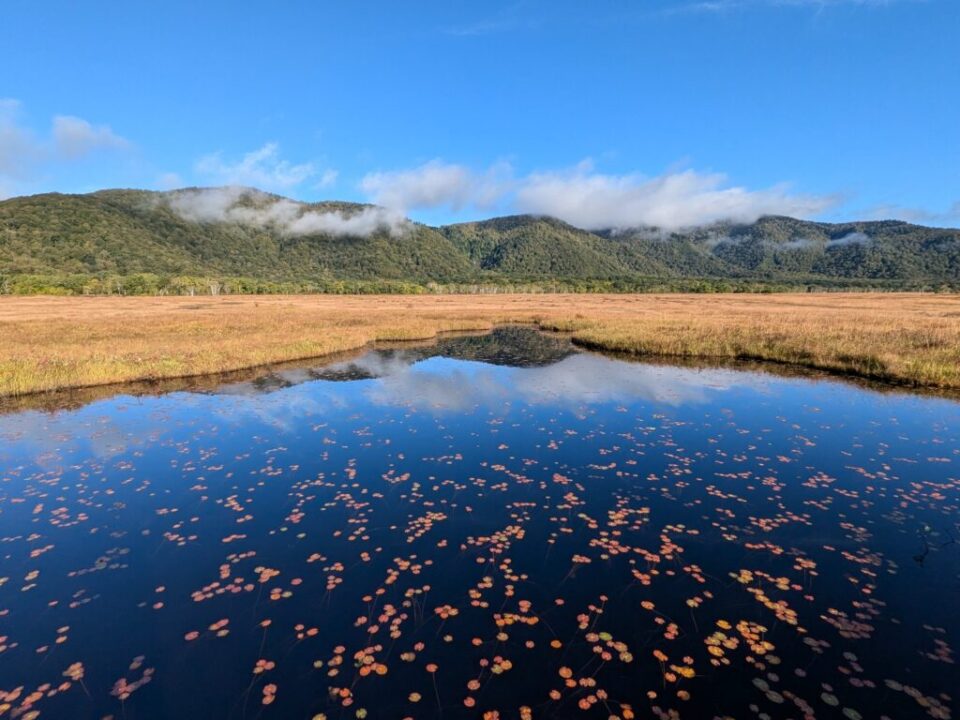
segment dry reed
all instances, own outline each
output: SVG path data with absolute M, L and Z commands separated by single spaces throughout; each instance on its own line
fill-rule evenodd
M 450 330 L 481 330 L 506 322 L 533 322 L 545 329 L 571 332 L 574 341 L 589 347 L 639 355 L 766 360 L 918 386 L 960 389 L 960 295 L 898 294 L 674 295 L 267 296 L 127 298 L 0 297 L 0 397 L 126 381 L 170 378 L 236 370 L 276 362 L 310 358 L 359 347 L 376 340 L 426 339 Z

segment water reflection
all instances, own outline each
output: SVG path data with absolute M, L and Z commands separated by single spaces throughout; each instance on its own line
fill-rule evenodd
M 762 388 L 765 383 L 763 376 L 722 370 L 693 371 L 672 367 L 624 363 L 597 355 L 583 354 L 571 355 L 549 366 L 506 371 L 481 364 L 447 361 L 443 359 L 415 362 L 403 357 L 385 358 L 377 354 L 371 354 L 350 365 L 366 376 L 381 380 L 367 391 L 369 399 L 378 404 L 406 405 L 412 403 L 418 406 L 452 410 L 499 403 L 512 399 L 531 404 L 560 403 L 568 405 L 622 402 L 640 399 L 672 405 L 706 402 L 711 392 L 727 389 L 734 385 Z
M 56 412 L 27 411 L 0 416 L 0 717 L 232 718 L 637 717 L 950 717 L 954 714 L 960 575 L 960 405 L 949 400 L 874 393 L 841 383 L 778 378 L 766 374 L 627 363 L 575 351 L 566 340 L 512 327 L 481 338 L 450 338 L 433 347 L 383 350 L 318 368 L 289 368 L 218 388 L 143 397 L 119 396 Z

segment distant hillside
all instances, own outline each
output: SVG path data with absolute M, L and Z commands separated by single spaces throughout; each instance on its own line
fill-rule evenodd
M 908 282 L 955 283 L 960 279 L 960 230 L 925 227 L 898 221 L 857 222 L 833 224 L 804 221 L 786 217 L 764 217 L 749 225 L 722 224 L 679 233 L 661 234 L 649 229 L 608 236 L 646 257 L 656 258 L 673 272 L 685 276 L 773 278 L 806 277 L 883 280 Z
M 50 194 L 16 198 L 0 202 L 0 273 L 154 274 L 240 276 L 280 281 L 322 278 L 385 279 L 423 281 L 468 279 L 474 271 L 468 260 L 436 229 L 411 223 L 404 233 L 393 235 L 384 227 L 366 235 L 333 235 L 321 232 L 289 234 L 276 223 L 194 219 L 177 211 L 177 193 L 152 193 L 143 191 L 111 190 L 85 195 Z M 293 204 L 302 213 L 338 213 L 347 218 L 362 212 L 366 206 L 349 203 Z M 236 204 L 251 210 L 272 205 L 279 199 L 259 192 L 239 197 Z
M 608 239 L 574 227 L 554 218 L 527 216 L 511 216 L 482 221 L 445 226 L 439 229 L 481 269 L 521 277 L 556 277 L 601 278 L 624 277 L 637 274 L 664 276 L 670 274 L 660 262 L 646 258 L 640 259 L 632 265 L 623 262 L 614 243 Z
M 916 288 L 960 285 L 960 230 L 925 227 L 897 221 L 830 224 L 767 216 L 751 224 L 722 223 L 680 232 L 644 228 L 628 231 L 587 232 L 550 217 L 514 216 L 434 228 L 412 222 L 375 206 L 341 202 L 301 203 L 251 189 L 211 188 L 171 191 L 107 190 L 85 195 L 46 194 L 0 201 L 0 281 L 4 292 L 161 292 L 205 291 L 206 279 L 234 278 L 233 291 L 350 290 L 366 288 L 410 291 L 434 283 L 444 285 L 548 283 L 568 289 L 751 289 L 780 286 Z

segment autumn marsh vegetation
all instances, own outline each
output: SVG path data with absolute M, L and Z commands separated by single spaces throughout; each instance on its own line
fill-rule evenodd
M 566 332 L 581 346 L 633 355 L 712 359 L 749 359 L 775 362 L 923 387 L 960 388 L 960 296 L 945 294 L 808 294 L 768 295 L 618 295 L 324 296 L 138 297 L 8 297 L 0 299 L 0 397 L 137 380 L 165 379 L 237 370 L 266 364 L 317 357 L 381 341 L 424 340 L 449 331 L 482 331 L 504 323 L 534 323 L 543 329 Z

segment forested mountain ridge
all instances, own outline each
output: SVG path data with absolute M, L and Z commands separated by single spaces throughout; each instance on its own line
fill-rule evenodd
M 555 218 L 520 215 L 446 226 L 439 228 L 461 251 L 465 252 L 476 267 L 513 276 L 580 277 L 605 278 L 627 276 L 638 273 L 651 276 L 669 276 L 671 272 L 659 262 L 646 258 L 632 266 L 623 262 L 614 243 L 608 239 L 575 227 Z
M 919 226 L 900 221 L 871 221 L 830 224 L 769 215 L 749 224 L 723 223 L 668 233 L 654 228 L 589 232 L 548 217 L 514 216 L 439 228 L 481 268 L 515 272 L 519 264 L 527 274 L 538 268 L 545 273 L 548 261 L 565 269 L 589 270 L 593 278 L 635 274 L 660 277 L 751 279 L 820 278 L 887 280 L 909 282 L 960 282 L 960 230 Z
M 932 287 L 960 285 L 960 230 L 926 227 L 894 220 L 832 224 L 769 215 L 749 224 L 722 223 L 674 232 L 648 228 L 590 232 L 549 217 L 519 215 L 434 228 L 413 222 L 377 206 L 339 202 L 301 203 L 247 188 L 190 188 L 174 191 L 107 190 L 81 195 L 48 194 L 0 200 L 0 274 L 5 292 L 29 292 L 35 286 L 69 276 L 72 284 L 64 291 L 102 291 L 96 279 L 150 276 L 149 286 L 159 288 L 172 277 L 239 278 L 306 289 L 347 281 L 410 284 L 422 288 L 428 284 L 562 282 L 586 289 L 689 286 L 693 280 L 823 286 Z
M 687 231 L 664 234 L 648 229 L 629 232 L 604 234 L 663 262 L 672 270 L 682 275 L 753 277 L 817 276 L 827 278 L 900 280 L 906 282 L 957 282 L 960 278 L 960 230 L 921 226 L 894 220 L 853 222 L 834 224 L 800 220 L 788 217 L 766 216 L 750 224 L 723 223 Z
M 474 273 L 471 264 L 439 231 L 409 222 L 403 232 L 392 233 L 384 226 L 365 234 L 289 233 L 270 218 L 238 214 L 215 217 L 220 205 L 194 207 L 172 203 L 183 194 L 112 190 L 83 195 L 46 194 L 0 201 L 0 273 L 134 274 L 240 276 L 279 281 L 330 277 L 424 281 L 466 279 Z M 371 207 L 352 203 L 293 203 L 300 214 L 317 213 L 350 219 Z M 261 193 L 244 195 L 226 209 L 257 210 L 257 204 L 268 207 L 283 199 Z

